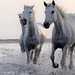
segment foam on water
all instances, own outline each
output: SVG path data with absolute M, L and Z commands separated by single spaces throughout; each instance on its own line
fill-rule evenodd
M 67 69 L 66 71 L 62 71 L 60 64 L 58 69 L 56 69 L 52 68 L 52 64 L 50 59 L 51 49 L 51 44 L 45 44 L 43 45 L 39 60 L 38 61 L 37 65 L 36 65 L 31 62 L 31 63 L 27 65 L 27 60 L 26 53 L 22 54 L 24 53 L 21 53 L 20 48 L 18 44 L 0 44 L 0 75 L 75 75 L 75 63 L 74 64 L 74 69 L 72 70 Z M 60 63 L 61 57 L 62 56 L 62 52 L 59 48 L 55 53 L 55 55 L 56 59 L 55 59 L 57 63 L 61 64 Z M 69 55 L 67 55 L 67 58 L 66 63 L 68 67 L 69 61 Z M 74 63 L 75 61 L 75 55 L 73 55 L 73 57 Z

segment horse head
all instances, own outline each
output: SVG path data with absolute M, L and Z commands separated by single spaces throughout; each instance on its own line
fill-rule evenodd
M 48 3 L 48 5 L 45 1 L 44 4 L 45 8 L 46 6 L 45 12 L 45 16 L 44 27 L 48 29 L 51 24 L 56 21 L 57 17 L 56 10 L 55 6 L 56 6 L 54 1 L 51 2 L 53 3 Z

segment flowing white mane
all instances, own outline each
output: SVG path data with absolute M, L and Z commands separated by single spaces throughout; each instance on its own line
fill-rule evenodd
M 57 8 L 63 18 L 66 18 L 66 15 L 65 10 L 62 10 L 64 9 L 59 6 L 57 4 L 55 7 Z M 49 2 L 47 8 L 51 5 Z
M 64 18 L 65 20 L 66 16 L 65 10 L 62 9 L 64 8 L 62 8 L 57 5 L 56 6 L 56 7 L 60 13 L 63 18 Z

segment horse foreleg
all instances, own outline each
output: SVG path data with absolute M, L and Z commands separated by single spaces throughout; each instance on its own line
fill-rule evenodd
M 27 55 L 27 64 L 31 63 L 30 62 L 30 51 L 26 51 Z
M 53 68 L 58 68 L 60 66 L 58 64 L 54 62 L 55 56 L 54 58 L 54 54 L 56 50 L 54 45 L 52 45 L 52 50 L 50 58 L 51 58 Z
M 67 46 L 68 45 L 64 46 L 62 52 L 63 50 L 62 57 L 60 64 L 61 62 L 61 65 L 62 69 L 66 69 L 66 64 L 65 66 L 66 60 L 66 54 L 67 50 Z
M 37 47 L 35 51 L 35 55 L 34 58 L 33 63 L 36 64 L 40 54 L 41 50 L 41 47 L 43 46 L 38 46 L 40 47 Z
M 23 37 L 22 35 L 19 41 L 20 46 L 21 48 L 21 52 L 24 53 L 25 51 L 25 46 L 23 42 Z
M 24 53 L 25 52 L 25 48 L 23 44 L 21 46 L 20 44 L 21 50 L 21 52 Z
M 31 51 L 30 59 L 33 60 L 33 53 L 35 52 Z
M 73 69 L 73 53 L 74 47 L 71 47 L 70 50 L 70 60 L 69 69 Z

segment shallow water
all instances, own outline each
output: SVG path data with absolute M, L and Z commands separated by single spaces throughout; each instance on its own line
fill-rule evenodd
M 51 49 L 51 44 L 47 43 L 43 45 L 39 60 L 38 61 L 37 65 L 35 65 L 31 62 L 28 66 L 27 64 L 26 61 L 27 63 L 26 58 L 26 53 L 22 54 L 24 53 L 21 53 L 20 48 L 18 43 L 9 43 L 11 44 L 7 43 L 9 44 L 0 44 L 0 75 L 75 75 L 75 62 L 74 65 L 74 69 L 72 70 L 67 69 L 66 71 L 63 71 L 60 66 L 59 64 L 59 68 L 57 69 L 52 68 L 50 57 Z M 62 53 L 63 52 L 59 49 L 58 49 L 55 54 L 56 58 L 55 60 L 60 64 L 61 57 Z M 69 61 L 69 55 L 67 55 L 67 62 L 66 63 L 68 67 Z M 75 55 L 73 55 L 74 63 L 75 61 Z

